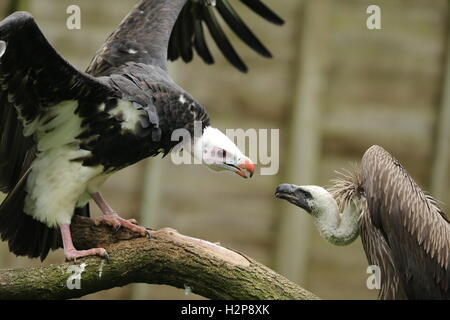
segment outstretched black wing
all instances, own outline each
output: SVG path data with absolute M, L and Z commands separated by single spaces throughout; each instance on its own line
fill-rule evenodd
M 29 163 L 34 142 L 31 136 L 23 132 L 24 127 L 41 117 L 52 107 L 65 100 L 89 99 L 96 101 L 113 94 L 111 89 L 94 78 L 77 70 L 65 61 L 52 47 L 45 38 L 29 13 L 23 12 L 17 12 L 0 21 L 0 167 L 0 191 L 9 192 L 17 182 Z
M 125 18 L 117 29 L 108 39 L 92 61 L 86 72 L 96 76 L 104 76 L 109 75 L 128 62 L 134 62 L 157 66 L 167 70 L 167 58 L 174 61 L 180 57 L 187 62 L 192 61 L 194 49 L 205 62 L 209 64 L 214 62 L 205 39 L 204 24 L 206 25 L 219 48 L 227 59 L 239 70 L 244 72 L 248 69 L 229 41 L 217 19 L 215 11 L 219 12 L 223 19 L 234 32 L 248 45 L 263 56 L 270 57 L 270 53 L 245 24 L 227 0 L 142 0 Z M 252 10 L 267 20 L 276 24 L 283 24 L 283 20 L 274 13 L 259 0 L 239 0 Z
M 425 195 L 420 188 L 396 159 L 379 146 L 373 146 L 366 151 L 362 161 L 362 169 L 363 185 L 369 213 L 373 226 L 377 228 L 386 244 L 405 294 L 409 299 L 450 299 L 450 225 L 444 214 L 440 211 L 435 202 L 431 197 Z

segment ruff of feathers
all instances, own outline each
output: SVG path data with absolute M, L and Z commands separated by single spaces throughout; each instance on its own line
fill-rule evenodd
M 343 169 L 343 171 L 335 171 L 339 176 L 338 178 L 331 180 L 332 185 L 328 188 L 328 190 L 336 201 L 341 213 L 348 206 L 350 205 L 352 201 L 359 200 L 364 195 L 364 191 L 362 185 L 362 176 L 360 168 L 358 165 L 354 164 L 353 166 L 353 170 Z

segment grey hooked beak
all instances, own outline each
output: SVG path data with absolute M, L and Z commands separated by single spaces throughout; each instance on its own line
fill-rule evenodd
M 291 184 L 280 184 L 276 189 L 275 194 L 276 198 L 283 199 L 297 206 L 302 208 L 308 212 L 308 213 L 312 213 L 311 201 L 312 197 L 310 193 L 301 187 L 297 185 Z

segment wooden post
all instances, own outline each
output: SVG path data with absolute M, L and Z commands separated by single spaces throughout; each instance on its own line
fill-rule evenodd
M 448 166 L 450 155 L 450 74 L 450 40 L 447 38 L 446 65 L 444 81 L 442 88 L 443 92 L 442 93 L 441 107 L 437 119 L 437 131 L 434 149 L 434 157 L 431 178 L 431 189 L 433 196 L 440 200 L 444 200 L 448 196 L 447 187 L 448 189 L 449 170 Z M 448 38 L 450 34 L 450 27 L 446 34 Z
M 144 172 L 144 182 L 142 192 L 140 216 L 138 221 L 140 225 L 156 228 L 160 227 L 159 222 L 160 202 L 162 169 L 163 169 L 162 159 L 158 158 L 151 158 L 146 160 Z M 132 290 L 131 299 L 138 300 L 150 299 L 151 291 L 151 287 L 147 284 L 134 284 Z
M 289 152 L 287 164 L 287 175 L 283 182 L 305 185 L 317 183 L 317 170 L 320 159 L 321 131 L 320 110 L 320 95 L 323 84 L 323 74 L 322 69 L 324 58 L 324 45 L 327 32 L 327 11 L 329 4 L 329 0 L 305 0 L 303 4 L 302 16 L 297 20 L 301 22 L 298 26 L 299 36 L 294 40 L 299 41 L 298 59 L 296 71 L 297 77 L 296 83 L 293 87 L 293 101 L 292 106 L 293 110 L 291 119 L 289 139 Z M 306 270 L 310 244 L 311 218 L 297 207 L 288 204 L 283 207 L 277 244 L 276 259 L 276 270 L 294 282 L 301 283 L 305 281 Z

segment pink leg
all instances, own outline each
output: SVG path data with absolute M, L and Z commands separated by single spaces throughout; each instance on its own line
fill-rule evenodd
M 127 220 L 120 217 L 106 202 L 100 193 L 96 193 L 91 195 L 91 196 L 97 204 L 101 210 L 103 212 L 104 216 L 94 219 L 94 222 L 98 225 L 101 223 L 105 223 L 111 226 L 117 231 L 121 227 L 123 227 L 139 234 L 146 237 L 150 238 L 150 232 L 145 228 L 137 225 L 137 221 L 134 219 Z
M 70 229 L 70 225 L 61 225 L 60 227 L 62 238 L 65 256 L 68 261 L 73 260 L 84 257 L 97 255 L 109 259 L 109 256 L 104 248 L 95 248 L 87 250 L 76 250 L 73 244 Z

